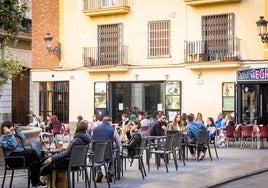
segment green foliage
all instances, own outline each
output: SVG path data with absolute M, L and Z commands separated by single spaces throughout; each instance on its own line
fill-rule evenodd
M 13 80 L 20 74 L 23 69 L 21 64 L 13 57 L 10 51 L 6 51 L 4 54 L 4 50 L 11 36 L 15 34 L 17 32 L 20 25 L 25 15 L 25 13 L 27 9 L 27 2 L 23 0 L 0 0 L 0 61 L 0 91 L 2 87 L 2 86 L 8 82 L 8 80 Z
M 7 42 L 12 35 L 16 32 L 22 21 L 24 16 L 27 9 L 27 7 L 26 3 L 21 3 L 24 1 L 20 0 L 0 0 L 0 41 L 1 45 L 0 48 L 4 48 L 6 46 Z
M 13 55 L 12 55 L 10 51 L 9 51 L 2 56 L 1 55 L 0 68 L 0 88 L 5 84 L 9 81 L 7 80 L 13 80 L 20 74 L 23 69 L 22 65 L 20 64 L 18 60 L 15 59 Z

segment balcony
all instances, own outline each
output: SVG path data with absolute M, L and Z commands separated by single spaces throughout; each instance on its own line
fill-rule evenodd
M 208 67 L 208 69 L 211 65 L 211 68 L 217 65 L 217 67 L 221 66 L 225 67 L 229 63 L 230 67 L 235 66 L 240 66 L 240 39 L 236 38 L 232 38 L 234 39 L 225 39 L 211 40 L 189 41 L 185 41 L 184 47 L 184 51 L 185 63 L 188 63 L 189 67 L 198 67 L 202 64 L 203 68 Z
M 85 16 L 95 17 L 98 16 L 102 16 L 120 14 L 126 14 L 129 12 L 130 8 L 129 4 L 129 0 L 83 0 L 83 9 L 82 11 Z
M 243 1 L 241 0 L 184 0 L 187 6 L 188 5 L 193 7 L 196 6 L 209 5 L 218 4 L 216 5 L 227 3 L 237 3 Z
M 106 66 L 106 67 L 117 66 L 124 66 L 128 64 L 128 47 L 123 45 L 121 46 L 115 46 L 95 47 L 84 47 L 83 50 L 83 66 L 86 67 L 100 67 L 102 68 Z

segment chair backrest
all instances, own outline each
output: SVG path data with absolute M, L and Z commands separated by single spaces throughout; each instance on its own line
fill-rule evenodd
M 260 138 L 268 138 L 268 126 L 259 126 L 260 132 Z
M 105 153 L 107 145 L 107 142 L 100 142 L 94 141 L 92 144 L 92 150 L 94 153 L 94 162 L 96 163 L 100 163 L 105 162 Z
M 4 160 L 5 166 L 7 170 L 18 169 L 25 169 L 29 167 L 26 167 L 25 158 L 22 156 L 5 156 L 4 152 L 4 148 L 3 148 L 0 143 L 0 159 L 3 160 Z
M 144 138 L 148 136 L 151 136 L 150 131 L 148 130 L 144 132 L 143 131 L 142 135 Z
M 168 135 L 172 134 L 176 134 L 181 131 L 177 130 L 167 130 L 166 134 Z
M 165 151 L 171 151 L 173 149 L 173 145 L 175 134 L 169 134 L 171 135 L 167 135 L 166 138 L 165 147 Z
M 147 138 L 142 138 L 140 145 L 139 156 L 143 156 L 143 152 L 145 148 L 146 150 L 146 142 Z
M 231 138 L 233 138 L 234 137 L 235 127 L 236 126 L 226 126 L 226 137 Z
M 242 138 L 251 138 L 252 136 L 253 130 L 253 126 L 242 126 Z
M 183 137 L 183 133 L 181 131 L 177 131 L 177 133 L 175 135 L 173 145 L 174 148 L 180 148 L 182 143 Z
M 205 130 L 203 130 L 199 132 L 197 142 L 199 144 L 208 144 L 209 142 L 209 131 Z
M 72 149 L 72 150 L 69 163 L 69 169 L 71 169 L 75 167 L 84 167 L 86 166 L 86 162 L 88 147 L 88 145 L 83 145 L 85 146 L 74 146 Z
M 39 156 L 41 156 L 42 144 L 41 142 L 35 141 L 30 143 L 31 148 L 35 150 Z

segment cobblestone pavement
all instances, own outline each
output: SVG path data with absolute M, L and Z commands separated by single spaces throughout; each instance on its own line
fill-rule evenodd
M 147 177 L 143 180 L 138 169 L 137 161 L 136 160 L 132 166 L 127 165 L 127 169 L 124 173 L 124 176 L 114 184 L 110 184 L 115 188 L 130 188 L 134 187 L 145 188 L 162 188 L 167 186 L 171 188 L 175 187 L 186 188 L 220 187 L 223 182 L 227 182 L 254 174 L 267 171 L 268 169 L 268 147 L 265 146 L 266 149 L 259 149 L 261 150 L 247 148 L 243 149 L 233 147 L 225 148 L 218 148 L 219 159 L 215 159 L 215 153 L 213 148 L 211 149 L 213 160 L 211 162 L 207 153 L 204 160 L 197 162 L 196 160 L 190 159 L 186 161 L 186 166 L 179 162 L 179 170 L 176 171 L 172 160 L 170 160 L 169 167 L 169 173 L 167 173 L 162 160 L 159 170 L 157 170 L 153 159 L 151 161 L 151 169 L 149 173 L 146 166 Z M 26 177 L 24 171 L 19 171 L 14 179 L 12 188 L 21 188 L 26 187 L 27 183 Z M 98 188 L 102 188 L 107 187 L 107 183 L 105 181 L 97 184 Z M 76 184 L 77 188 L 86 187 L 82 181 Z M 254 185 L 257 187 L 261 186 L 261 182 L 256 181 Z M 0 169 L 0 181 L 2 182 L 3 171 Z M 243 188 L 252 187 L 250 184 L 244 184 Z M 6 186 L 9 181 L 7 178 Z

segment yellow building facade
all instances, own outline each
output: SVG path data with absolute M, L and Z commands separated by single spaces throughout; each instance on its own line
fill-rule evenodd
M 175 113 L 194 113 L 201 112 L 204 119 L 211 117 L 216 118 L 217 112 L 232 113 L 238 123 L 248 123 L 252 121 L 266 124 L 266 117 L 268 113 L 268 80 L 264 75 L 268 68 L 267 49 L 258 36 L 256 22 L 260 16 L 266 16 L 267 0 L 165 0 L 87 0 L 67 1 L 59 0 L 59 32 L 57 37 L 61 45 L 61 58 L 56 69 L 38 68 L 32 70 L 32 79 L 34 84 L 33 95 L 33 109 L 41 115 L 52 114 L 57 114 L 71 124 L 77 121 L 76 116 L 81 115 L 90 121 L 93 114 L 97 114 L 101 117 L 107 114 L 111 116 L 115 122 L 119 121 L 122 113 L 133 113 L 142 112 L 153 117 L 160 112 L 166 113 L 171 122 Z M 253 75 L 252 71 L 258 76 L 246 79 L 242 75 Z M 40 42 L 44 43 L 43 38 L 39 38 Z M 46 27 L 48 33 L 51 31 Z

